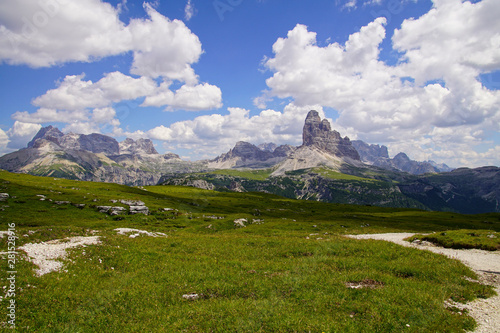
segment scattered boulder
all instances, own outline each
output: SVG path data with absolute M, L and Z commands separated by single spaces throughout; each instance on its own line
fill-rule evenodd
M 248 223 L 248 220 L 243 218 L 239 219 L 234 220 L 234 226 L 237 227 L 246 227 L 245 223 Z
M 70 204 L 72 202 L 66 201 L 54 201 L 55 204 L 60 205 L 66 204 Z
M 8 193 L 0 193 L 0 201 L 5 201 L 10 197 Z
M 145 206 L 145 203 L 139 200 L 120 200 L 120 203 L 130 206 Z
M 186 294 L 182 296 L 184 299 L 191 300 L 195 300 L 199 299 L 199 295 L 197 294 Z
M 142 206 L 130 206 L 130 214 L 134 215 L 135 214 L 140 214 L 149 215 L 149 208 L 145 206 L 141 205 Z
M 87 205 L 83 204 L 71 204 L 74 206 L 80 209 L 82 209 Z
M 218 220 L 219 219 L 224 219 L 224 217 L 220 216 L 211 215 L 207 216 L 203 215 L 203 218 Z
M 128 236 L 130 237 L 128 238 L 135 238 L 143 234 L 147 236 L 154 237 L 168 237 L 165 233 L 157 232 L 150 232 L 142 230 L 129 228 L 119 228 L 115 229 L 119 235 L 123 235 L 132 234 Z
M 99 212 L 102 213 L 108 213 L 108 211 L 113 207 L 111 206 L 98 206 L 96 207 Z
M 127 210 L 126 208 L 118 206 L 113 206 L 115 207 L 111 207 L 111 209 L 109 211 L 109 215 L 114 216 L 122 214 L 124 214 Z
M 107 213 L 112 216 L 113 216 L 126 213 L 127 209 L 123 207 L 119 206 L 97 206 L 98 211 L 101 213 Z

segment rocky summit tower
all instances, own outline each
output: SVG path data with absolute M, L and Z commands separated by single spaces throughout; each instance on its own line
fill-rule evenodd
M 360 156 L 348 137 L 342 138 L 339 132 L 331 129 L 331 125 L 327 119 L 321 119 L 317 111 L 311 110 L 307 115 L 303 129 L 303 142 L 302 146 L 310 146 L 315 147 L 321 150 L 338 157 L 348 157 L 354 160 L 360 160 Z

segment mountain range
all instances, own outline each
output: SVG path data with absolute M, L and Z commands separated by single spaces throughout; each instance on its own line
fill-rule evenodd
M 359 153 L 362 161 L 367 164 L 393 170 L 397 170 L 415 174 L 435 173 L 452 171 L 454 169 L 444 164 L 438 164 L 433 161 L 420 162 L 412 160 L 403 152 L 398 153 L 393 159 L 389 157 L 387 146 L 380 145 L 368 144 L 360 140 L 352 141 L 353 145 Z
M 193 162 L 181 160 L 178 155 L 171 153 L 159 154 L 150 139 L 135 140 L 128 138 L 121 142 L 109 136 L 94 133 L 89 135 L 70 133 L 65 134 L 55 127 L 50 126 L 42 128 L 28 144 L 26 148 L 0 157 L 0 168 L 8 171 L 37 175 L 103 182 L 111 182 L 138 186 L 143 185 L 168 184 L 194 186 L 209 189 L 239 191 L 262 191 L 297 198 L 343 203 L 416 208 L 474 213 L 500 211 L 500 172 L 498 167 L 488 167 L 473 169 L 464 168 L 453 170 L 444 164 L 439 165 L 431 161 L 421 162 L 411 160 L 404 152 L 390 159 L 387 147 L 365 143 L 359 140 L 352 141 L 331 128 L 329 121 L 320 117 L 317 111 L 311 110 L 307 115 L 303 130 L 303 142 L 301 146 L 281 145 L 266 143 L 258 146 L 240 141 L 229 151 L 211 160 Z
M 55 127 L 49 126 L 41 129 L 29 143 L 27 147 L 0 157 L 0 168 L 8 171 L 38 175 L 90 181 L 109 182 L 131 185 L 149 185 L 156 184 L 163 173 L 193 171 L 205 169 L 202 164 L 183 161 L 177 155 L 172 153 L 161 155 L 155 149 L 152 141 L 148 139 L 140 139 L 136 141 L 129 138 L 120 142 L 111 137 L 100 134 L 92 134 L 88 135 L 71 133 L 65 134 Z

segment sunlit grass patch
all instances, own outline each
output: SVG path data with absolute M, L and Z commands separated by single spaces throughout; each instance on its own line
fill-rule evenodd
M 40 278 L 30 274 L 31 266 L 24 264 L 20 268 L 23 284 L 33 286 L 20 293 L 18 298 L 21 314 L 18 325 L 40 331 L 63 331 L 69 327 L 85 331 L 112 330 L 131 331 L 148 330 L 164 332 L 175 331 L 288 332 L 292 331 L 357 332 L 365 330 L 390 332 L 406 329 L 415 332 L 438 330 L 452 332 L 473 328 L 473 320 L 448 311 L 443 305 L 445 299 L 470 300 L 484 293 L 483 287 L 463 280 L 464 275 L 474 277 L 472 273 L 462 265 L 440 256 L 381 242 L 359 242 L 334 236 L 320 241 L 290 238 L 285 234 L 280 237 L 263 236 L 173 234 L 166 238 L 139 237 L 131 238 L 108 231 L 101 234 L 103 241 L 101 245 L 71 250 L 64 272 L 54 272 Z M 357 289 L 345 287 L 352 282 L 377 286 Z M 183 295 L 193 293 L 201 296 L 195 300 L 186 300 Z M 400 274 L 401 270 L 411 270 L 413 274 Z M 412 265 L 406 260 L 411 255 Z
M 413 241 L 417 239 L 427 241 L 447 248 L 462 249 L 479 249 L 493 251 L 500 250 L 500 233 L 492 230 L 472 230 L 452 230 L 433 233 L 429 235 L 422 235 L 420 234 L 412 236 L 408 241 Z

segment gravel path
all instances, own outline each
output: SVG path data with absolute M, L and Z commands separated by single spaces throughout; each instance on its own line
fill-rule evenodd
M 426 250 L 447 256 L 461 261 L 475 271 L 480 277 L 482 283 L 494 285 L 498 295 L 487 299 L 478 299 L 464 305 L 455 303 L 452 305 L 468 310 L 470 314 L 478 323 L 478 327 L 473 333 L 487 333 L 500 332 L 500 252 L 496 252 L 477 250 L 461 250 L 442 248 L 427 243 L 421 244 L 415 244 L 402 240 L 406 238 L 415 235 L 410 233 L 389 233 L 385 234 L 350 235 L 346 237 L 358 239 L 369 239 L 389 241 L 403 246 Z

